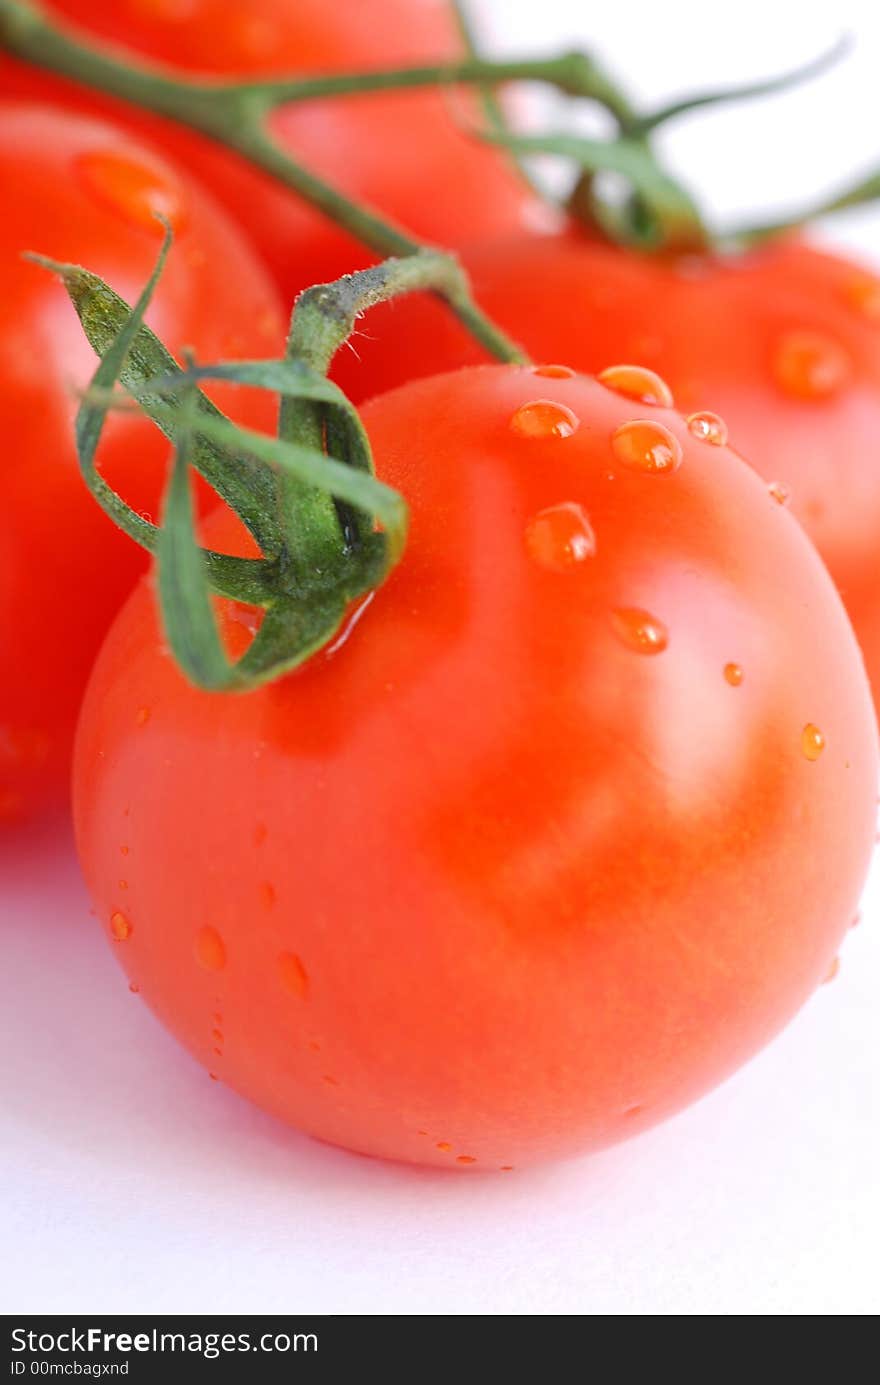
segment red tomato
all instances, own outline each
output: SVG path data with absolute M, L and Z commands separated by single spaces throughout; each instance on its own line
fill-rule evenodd
M 425 89 L 287 106 L 272 119 L 277 137 L 305 166 L 421 238 L 447 246 L 519 226 L 533 202 L 525 184 L 497 152 L 473 137 L 467 129 L 482 120 L 479 107 L 468 93 Z M 87 31 L 187 71 L 245 77 L 272 74 L 313 74 L 453 59 L 462 52 L 451 10 L 445 0 L 370 0 L 369 4 L 335 6 L 323 0 L 202 0 L 118 0 L 55 0 L 45 8 L 62 13 Z M 376 257 L 278 183 L 207 139 L 129 107 L 103 99 L 8 61 L 0 69 L 8 90 L 33 92 L 106 111 L 140 130 L 187 163 L 245 225 L 289 301 L 303 288 L 371 263 Z
M 275 291 L 247 244 L 219 207 L 178 169 L 125 132 L 103 122 L 16 102 L 0 103 L 0 182 L 9 189 L 0 229 L 0 354 L 0 424 L 7 451 L 4 473 L 4 531 L 0 562 L 0 826 L 66 789 L 73 726 L 90 665 L 111 617 L 146 563 L 139 549 L 100 512 L 79 475 L 73 436 L 75 388 L 85 386 L 97 363 L 61 284 L 46 271 L 21 260 L 22 251 L 35 250 L 91 267 L 131 302 L 136 298 L 156 258 L 162 233 L 153 213 L 161 210 L 176 226 L 177 240 L 148 319 L 173 350 L 189 344 L 205 357 L 277 354 L 284 337 Z M 146 419 L 116 416 L 109 424 L 98 456 L 106 477 L 139 510 L 154 514 L 168 446 Z M 255 426 L 271 428 L 274 408 L 267 395 L 226 390 L 214 396 Z
M 238 697 L 203 694 L 186 683 L 163 649 L 149 584 L 139 587 L 115 624 L 97 662 L 80 725 L 75 779 L 78 839 L 88 883 L 119 960 L 147 1003 L 216 1077 L 312 1135 L 371 1154 L 454 1168 L 496 1169 L 606 1144 L 652 1124 L 714 1085 L 768 1041 L 827 973 L 854 911 L 873 843 L 878 752 L 870 698 L 851 630 L 834 587 L 799 525 L 730 449 L 694 435 L 678 414 L 621 395 L 663 389 L 629 373 L 609 387 L 567 372 L 491 366 L 419 381 L 376 400 L 363 411 L 381 475 L 407 494 L 412 510 L 411 542 L 401 564 L 333 647 L 275 685 Z M 233 527 L 219 516 L 213 541 L 228 543 Z
M 560 238 L 517 237 L 471 249 L 464 255 L 480 304 L 539 360 L 561 358 L 591 373 L 617 361 L 638 361 L 663 373 L 682 412 L 709 410 L 722 415 L 733 444 L 764 478 L 790 491 L 792 509 L 818 547 L 846 602 L 880 706 L 880 453 L 880 279 L 864 269 L 790 238 L 744 256 L 667 262 L 620 251 L 573 234 Z M 420 297 L 371 313 L 368 334 L 358 342 L 358 359 L 342 354 L 337 375 L 355 399 L 362 399 L 416 376 L 483 359 L 480 349 L 438 304 Z

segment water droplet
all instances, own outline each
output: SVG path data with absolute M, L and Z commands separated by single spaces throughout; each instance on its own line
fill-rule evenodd
M 140 991 L 140 986 L 132 982 L 129 985 L 129 991 L 134 994 L 138 994 Z
M 448 1142 L 442 1141 L 437 1143 L 436 1147 L 439 1151 L 444 1152 L 450 1152 L 452 1149 L 452 1145 Z
M 880 279 L 868 274 L 863 274 L 852 279 L 846 286 L 845 295 L 847 302 L 866 318 L 873 320 L 880 320 Z
M 804 727 L 801 734 L 801 746 L 804 756 L 810 761 L 816 761 L 822 753 L 826 744 L 824 736 L 817 726 L 812 723 L 807 723 Z
M 851 376 L 851 365 L 847 354 L 837 342 L 821 333 L 809 331 L 794 331 L 784 335 L 777 344 L 773 359 L 773 375 L 781 390 L 790 397 L 805 400 L 817 400 L 827 398 L 839 392 Z
M 823 984 L 827 984 L 833 981 L 839 973 L 841 964 L 840 957 L 836 956 L 833 960 L 826 974 L 823 979 Z
M 260 883 L 258 890 L 260 902 L 264 910 L 269 911 L 274 907 L 277 901 L 277 893 L 273 883 L 266 881 Z
M 135 718 L 136 724 L 141 727 L 147 724 L 150 719 L 151 713 L 151 709 L 147 707 L 142 707 L 137 710 Z
M 689 430 L 694 437 L 714 445 L 721 446 L 727 443 L 729 436 L 727 425 L 720 416 L 710 411 L 701 411 L 689 415 L 686 421 Z
M 277 966 L 281 984 L 288 993 L 299 998 L 304 998 L 308 991 L 308 975 L 300 958 L 295 953 L 282 953 L 278 958 Z
M 674 402 L 672 392 L 666 382 L 655 372 L 645 367 L 624 364 L 609 367 L 598 374 L 597 379 L 610 390 L 622 396 L 642 403 L 664 407 L 672 407 Z
M 573 435 L 579 427 L 579 420 L 572 410 L 563 405 L 553 401 L 541 399 L 525 403 L 516 410 L 510 420 L 510 428 L 518 436 L 532 440 L 543 440 L 553 438 L 564 439 Z
M 558 364 L 545 364 L 532 367 L 530 372 L 537 377 L 564 379 L 575 377 L 575 371 L 571 368 L 567 366 Z
M 514 1171 L 514 1166 L 504 1165 L 506 1166 L 500 1166 L 500 1171 Z
M 209 1078 L 213 1081 L 219 1081 L 219 1078 L 217 1074 L 213 1072 L 209 1072 Z
M 768 492 L 770 496 L 775 502 L 781 506 L 786 506 L 790 503 L 791 495 L 789 488 L 783 483 L 779 482 L 772 482 L 768 484 Z
M 310 1040 L 308 1044 L 309 1049 L 315 1053 L 320 1052 L 321 1047 L 320 1043 L 314 1040 Z
M 222 938 L 216 929 L 210 926 L 205 926 L 197 931 L 194 941 L 194 951 L 197 962 L 205 969 L 211 971 L 222 970 L 226 964 L 226 949 Z
M 645 654 L 658 654 L 668 647 L 668 631 L 663 623 L 645 610 L 638 608 L 618 608 L 612 612 L 611 621 L 614 632 L 623 643 L 637 652 Z
M 326 1084 L 336 1086 L 340 1085 L 338 1079 L 331 1075 L 324 1074 L 322 1079 Z
M 268 835 L 268 829 L 265 823 L 260 822 L 255 825 L 253 836 L 253 842 L 255 847 L 261 847 L 265 842 Z
M 456 1163 L 468 1165 L 476 1163 L 477 1161 L 475 1157 L 464 1155 L 460 1155 L 456 1157 Z
M 222 1043 L 224 1038 L 223 1031 L 215 1027 L 212 1031 L 212 1036 L 217 1043 Z
M 131 937 L 133 930 L 132 924 L 125 914 L 118 910 L 113 912 L 110 918 L 110 929 L 113 939 L 119 942 L 126 941 Z
M 124 857 L 129 855 L 130 849 L 128 845 L 120 845 L 120 852 Z
M 525 534 L 526 548 L 531 558 L 542 566 L 557 572 L 568 571 L 596 553 L 596 540 L 588 517 L 582 506 L 573 502 L 564 502 L 539 511 L 528 523 Z
M 724 677 L 728 684 L 733 687 L 737 687 L 742 684 L 744 677 L 744 672 L 741 666 L 735 662 L 728 662 L 723 669 Z
M 632 420 L 619 427 L 612 436 L 611 444 L 615 457 L 629 468 L 653 474 L 670 474 L 678 469 L 683 459 L 681 444 L 672 432 L 662 424 L 652 421 Z
M 118 883 L 119 889 L 125 891 L 129 888 L 127 880 L 120 879 Z
M 96 200 L 128 221 L 161 236 L 162 228 L 157 215 L 163 216 L 179 234 L 185 218 L 182 189 L 173 181 L 170 171 L 161 170 L 131 156 L 108 150 L 97 150 L 79 155 L 74 163 L 81 182 Z

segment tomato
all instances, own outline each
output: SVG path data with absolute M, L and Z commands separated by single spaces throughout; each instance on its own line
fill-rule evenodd
M 139 549 L 101 513 L 79 475 L 73 432 L 77 387 L 85 386 L 97 364 L 62 285 L 43 269 L 22 260 L 22 251 L 35 250 L 94 268 L 130 301 L 137 297 L 157 255 L 162 232 L 152 213 L 162 211 L 175 225 L 178 237 L 148 319 L 173 350 L 189 344 L 205 357 L 278 354 L 284 338 L 275 290 L 249 247 L 219 207 L 180 170 L 122 130 L 95 120 L 18 102 L 0 103 L 0 181 L 10 189 L 0 227 L 0 354 L 0 429 L 6 445 L 3 490 L 4 534 L 0 562 L 0 827 L 66 790 L 74 721 L 91 662 L 107 625 L 146 563 Z M 115 416 L 109 424 L 98 455 L 106 478 L 139 510 L 154 515 L 168 447 L 145 418 Z M 215 399 L 255 426 L 271 428 L 274 409 L 268 395 L 217 389 Z
M 421 380 L 374 400 L 363 412 L 380 473 L 411 502 L 411 540 L 401 563 L 330 648 L 280 682 L 240 696 L 207 695 L 187 684 L 164 650 L 148 583 L 137 589 L 107 637 L 87 694 L 77 743 L 75 808 L 80 854 L 100 919 L 133 987 L 215 1077 L 311 1135 L 370 1154 L 458 1169 L 495 1169 L 604 1145 L 642 1129 L 700 1095 L 768 1041 L 827 973 L 853 914 L 873 843 L 878 748 L 871 702 L 853 635 L 834 587 L 799 525 L 736 454 L 644 398 L 662 398 L 663 383 L 628 371 L 601 383 L 561 370 L 493 366 Z M 236 541 L 229 517 L 216 517 L 211 540 L 220 547 Z M 228 627 L 242 635 L 239 608 L 226 607 Z
M 483 119 L 470 93 L 424 89 L 289 105 L 272 118 L 276 136 L 306 167 L 418 236 L 440 245 L 457 245 L 466 239 L 499 233 L 519 225 L 533 204 L 527 187 L 502 156 L 468 132 Z M 87 32 L 192 73 L 246 77 L 273 74 L 313 74 L 453 59 L 461 52 L 451 7 L 443 0 L 370 0 L 370 4 L 334 6 L 319 0 L 250 0 L 246 7 L 234 0 L 118 0 L 55 0 L 45 8 L 63 14 Z M 290 302 L 301 289 L 371 263 L 376 257 L 278 183 L 202 136 L 8 61 L 0 69 L 8 90 L 32 91 L 111 112 L 184 160 L 244 224 Z
M 667 262 L 624 252 L 573 234 L 562 237 L 515 237 L 474 248 L 463 255 L 481 305 L 538 359 L 562 358 L 589 372 L 619 360 L 638 361 L 663 373 L 682 411 L 717 411 L 729 427 L 731 442 L 765 479 L 790 491 L 792 509 L 816 544 L 842 594 L 857 633 L 880 707 L 880 451 L 880 279 L 871 272 L 791 238 L 745 255 Z M 341 355 L 337 376 L 357 400 L 413 377 L 481 359 L 481 351 L 441 306 L 420 297 L 372 313 L 367 337 L 358 343 L 358 358 Z

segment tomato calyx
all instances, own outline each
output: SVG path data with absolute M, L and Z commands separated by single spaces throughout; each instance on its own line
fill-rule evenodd
M 365 309 L 411 290 L 433 290 L 468 310 L 468 281 L 455 260 L 438 252 L 420 252 L 305 291 L 296 302 L 284 359 L 201 364 L 189 357 L 181 367 L 143 321 L 173 240 L 168 229 L 152 275 L 133 309 L 91 271 L 38 256 L 30 257 L 60 276 L 91 345 L 101 359 L 76 416 L 76 442 L 82 475 L 93 496 L 120 528 L 157 558 L 159 603 L 170 648 L 190 681 L 208 690 L 248 690 L 293 669 L 335 637 L 352 602 L 380 585 L 401 555 L 406 539 L 407 507 L 399 493 L 375 479 L 369 443 L 355 408 L 325 373 Z M 110 409 L 141 409 L 174 445 L 174 456 L 159 527 L 136 513 L 107 483 L 96 467 L 95 454 Z M 242 521 L 263 556 L 248 558 L 202 549 L 197 542 L 189 469 L 197 470 Z M 212 379 L 270 390 L 281 397 L 277 438 L 234 425 L 199 388 Z M 216 622 L 212 600 L 217 594 L 263 610 L 252 643 L 236 662 L 229 659 Z

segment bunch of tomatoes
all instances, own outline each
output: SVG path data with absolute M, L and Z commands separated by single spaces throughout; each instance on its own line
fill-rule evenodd
M 335 374 L 361 411 L 379 475 L 408 500 L 409 546 L 387 581 L 353 610 L 341 636 L 293 673 L 244 694 L 210 694 L 189 684 L 167 650 L 144 557 L 94 505 L 79 477 L 72 420 L 95 360 L 61 286 L 20 255 L 30 249 L 88 266 L 133 303 L 154 263 L 165 217 L 176 239 L 147 322 L 175 354 L 191 346 L 201 359 L 279 357 L 295 293 L 371 262 L 363 246 L 243 158 L 200 135 L 0 54 L 0 176 L 8 189 L 0 235 L 0 425 L 7 440 L 0 575 L 0 831 L 13 834 L 68 794 L 70 756 L 78 849 L 97 910 L 132 987 L 214 1076 L 311 1135 L 370 1154 L 455 1168 L 496 1170 L 605 1145 L 652 1124 L 715 1085 L 766 1042 L 828 973 L 856 909 L 875 834 L 878 741 L 869 681 L 880 691 L 880 279 L 793 236 L 741 254 L 652 255 L 609 243 L 572 222 L 543 234 L 537 197 L 503 153 L 474 137 L 441 90 L 399 91 L 284 107 L 273 118 L 274 138 L 347 194 L 463 260 L 479 304 L 538 364 L 493 366 L 443 304 L 423 293 L 378 310 Z M 341 7 L 314 0 L 119 0 L 55 0 L 45 8 L 92 39 L 197 74 L 325 73 L 455 58 L 461 41 L 449 6 L 421 0 Z M 168 444 L 142 415 L 114 414 L 97 453 L 101 473 L 138 512 L 157 516 Z M 271 433 L 278 403 L 266 392 L 219 382 L 208 393 L 236 422 Z M 240 524 L 222 507 L 205 520 L 204 540 L 221 552 L 244 553 Z M 229 626 L 241 613 L 217 603 Z

